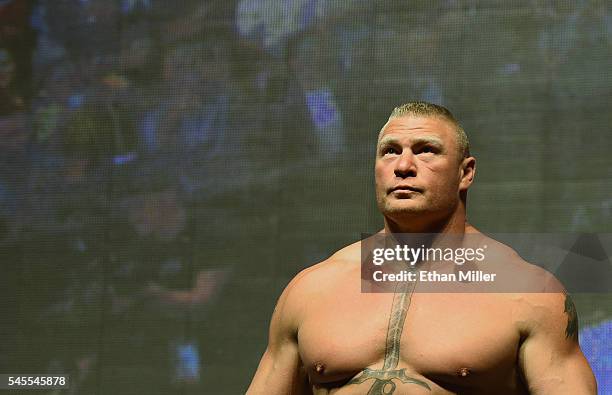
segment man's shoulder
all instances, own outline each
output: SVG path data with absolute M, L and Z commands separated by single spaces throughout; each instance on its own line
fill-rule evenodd
M 355 280 L 359 282 L 360 264 L 360 240 L 342 248 L 324 260 L 302 270 L 291 279 L 284 291 L 287 295 L 288 300 L 297 303 L 303 303 L 300 301 L 308 300 L 334 291 L 342 282 Z
M 490 237 L 483 235 L 487 248 L 487 262 L 483 265 L 493 265 L 491 271 L 496 272 L 503 283 L 499 285 L 502 289 L 501 299 L 509 303 L 512 318 L 522 336 L 528 337 L 542 328 L 547 328 L 546 331 L 567 334 L 567 338 L 576 336 L 577 326 L 576 310 L 570 297 L 561 283 L 554 275 L 542 267 L 523 258 L 511 247 Z
M 315 288 L 318 290 L 327 285 L 334 285 L 339 279 L 346 278 L 347 274 L 359 268 L 360 258 L 360 240 L 340 249 L 326 259 L 304 269 L 297 274 L 291 282 L 302 288 Z
M 553 274 L 537 264 L 527 261 L 511 247 L 482 233 L 484 239 L 483 243 L 487 245 L 486 259 L 484 265 L 491 265 L 492 271 L 497 273 L 510 284 L 503 283 L 502 286 L 506 292 L 510 291 L 530 293 L 565 293 L 564 289 L 562 285 Z
M 489 246 L 492 246 L 490 260 L 497 266 L 496 271 L 502 272 L 505 278 L 512 279 L 512 292 L 507 295 L 515 302 L 515 313 L 523 319 L 525 324 L 529 325 L 547 323 L 547 324 L 567 322 L 568 316 L 568 310 L 573 310 L 573 304 L 562 283 L 550 272 L 538 265 L 527 261 L 512 248 L 496 240 L 489 238 Z

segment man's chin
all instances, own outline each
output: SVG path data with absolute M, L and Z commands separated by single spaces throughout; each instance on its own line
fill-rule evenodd
M 403 201 L 387 202 L 382 208 L 382 214 L 386 216 L 393 217 L 398 216 L 402 217 L 418 215 L 425 213 L 427 210 L 422 205 L 410 200 Z

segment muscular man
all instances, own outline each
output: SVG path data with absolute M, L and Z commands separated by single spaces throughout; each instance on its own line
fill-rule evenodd
M 496 248 L 496 260 L 503 267 L 530 273 L 532 281 L 542 281 L 542 292 L 500 293 L 464 293 L 400 291 L 393 293 L 362 293 L 362 279 L 360 242 L 343 248 L 328 259 L 299 273 L 284 290 L 272 316 L 268 345 L 247 394 L 522 394 L 596 394 L 596 382 L 578 343 L 576 311 L 571 300 L 563 291 L 548 291 L 551 277 L 542 270 L 524 261 L 508 247 L 491 239 L 486 239 Z M 378 139 L 375 168 L 377 202 L 385 223 L 382 234 L 412 233 L 483 235 L 466 221 L 466 194 L 475 176 L 475 159 L 469 154 L 467 138 L 452 114 L 446 108 L 418 101 L 395 108 Z

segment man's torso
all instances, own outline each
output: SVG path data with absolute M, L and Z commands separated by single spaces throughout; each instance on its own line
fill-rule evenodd
M 361 293 L 359 261 L 349 260 L 328 263 L 312 273 L 304 281 L 311 282 L 316 292 L 308 293 L 301 306 L 297 338 L 300 357 L 315 394 L 321 393 L 348 394 L 470 394 L 527 394 L 518 370 L 518 353 L 521 342 L 520 322 L 523 318 L 520 306 L 520 296 L 509 294 L 475 293 L 424 293 L 410 290 L 404 293 Z

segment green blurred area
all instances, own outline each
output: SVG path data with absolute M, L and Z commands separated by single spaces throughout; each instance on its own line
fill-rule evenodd
M 258 2 L 245 0 L 204 6 L 192 1 L 162 4 L 157 1 L 146 18 L 112 16 L 125 1 L 100 9 L 97 22 L 78 27 L 62 27 L 61 7 L 45 1 L 49 28 L 64 33 L 65 59 L 47 63 L 41 77 L 20 85 L 40 88 L 38 95 L 26 92 L 22 95 L 35 106 L 21 118 L 2 117 L 2 208 L 1 251 L 3 258 L 0 286 L 6 290 L 3 315 L 10 318 L 0 329 L 11 341 L 0 345 L 0 354 L 16 358 L 0 363 L 0 372 L 16 366 L 23 371 L 65 369 L 77 374 L 84 356 L 93 355 L 94 365 L 83 388 L 96 388 L 99 394 L 128 392 L 145 382 L 169 382 L 173 367 L 166 342 L 175 338 L 196 339 L 201 367 L 198 385 L 171 387 L 176 393 L 243 394 L 266 346 L 269 319 L 280 292 L 295 274 L 383 225 L 374 200 L 373 172 L 376 137 L 394 106 L 410 100 L 430 100 L 447 106 L 466 129 L 477 164 L 476 180 L 468 195 L 469 221 L 486 233 L 610 233 L 612 229 L 612 110 L 612 13 L 607 2 L 486 1 L 410 2 L 326 2 L 316 21 L 306 27 L 299 10 L 283 19 L 276 14 L 285 2 L 269 0 L 265 4 L 276 6 L 257 14 Z M 190 265 L 186 274 L 194 276 L 198 269 L 225 268 L 230 274 L 208 305 L 170 317 L 138 306 L 123 316 L 116 314 L 105 290 L 112 285 L 122 296 L 134 297 L 156 276 L 147 265 L 164 268 L 178 255 Z M 180 134 L 184 115 L 209 105 L 222 132 L 219 154 L 209 155 L 216 145 L 209 140 L 199 146 Z M 574 298 L 583 327 L 612 318 L 612 294 L 578 294 Z M 321 132 L 307 98 L 309 93 L 327 93 L 339 122 Z M 157 148 L 149 148 L 142 124 L 157 118 Z M 342 135 L 343 143 L 328 153 L 325 143 L 328 136 Z M 124 166 L 112 164 L 116 157 L 131 154 L 138 158 Z M 166 243 L 176 256 L 155 259 Z M 94 29 L 105 24 L 119 29 L 114 36 Z M 290 9 L 301 10 L 308 2 L 286 1 Z M 13 131 L 33 128 L 22 142 Z M 137 39 L 141 25 L 148 26 L 146 40 Z M 239 7 L 256 10 L 240 19 Z M 48 311 L 72 300 L 66 311 Z M 154 54 L 140 56 L 150 44 Z M 123 273 L 134 265 L 134 274 Z

